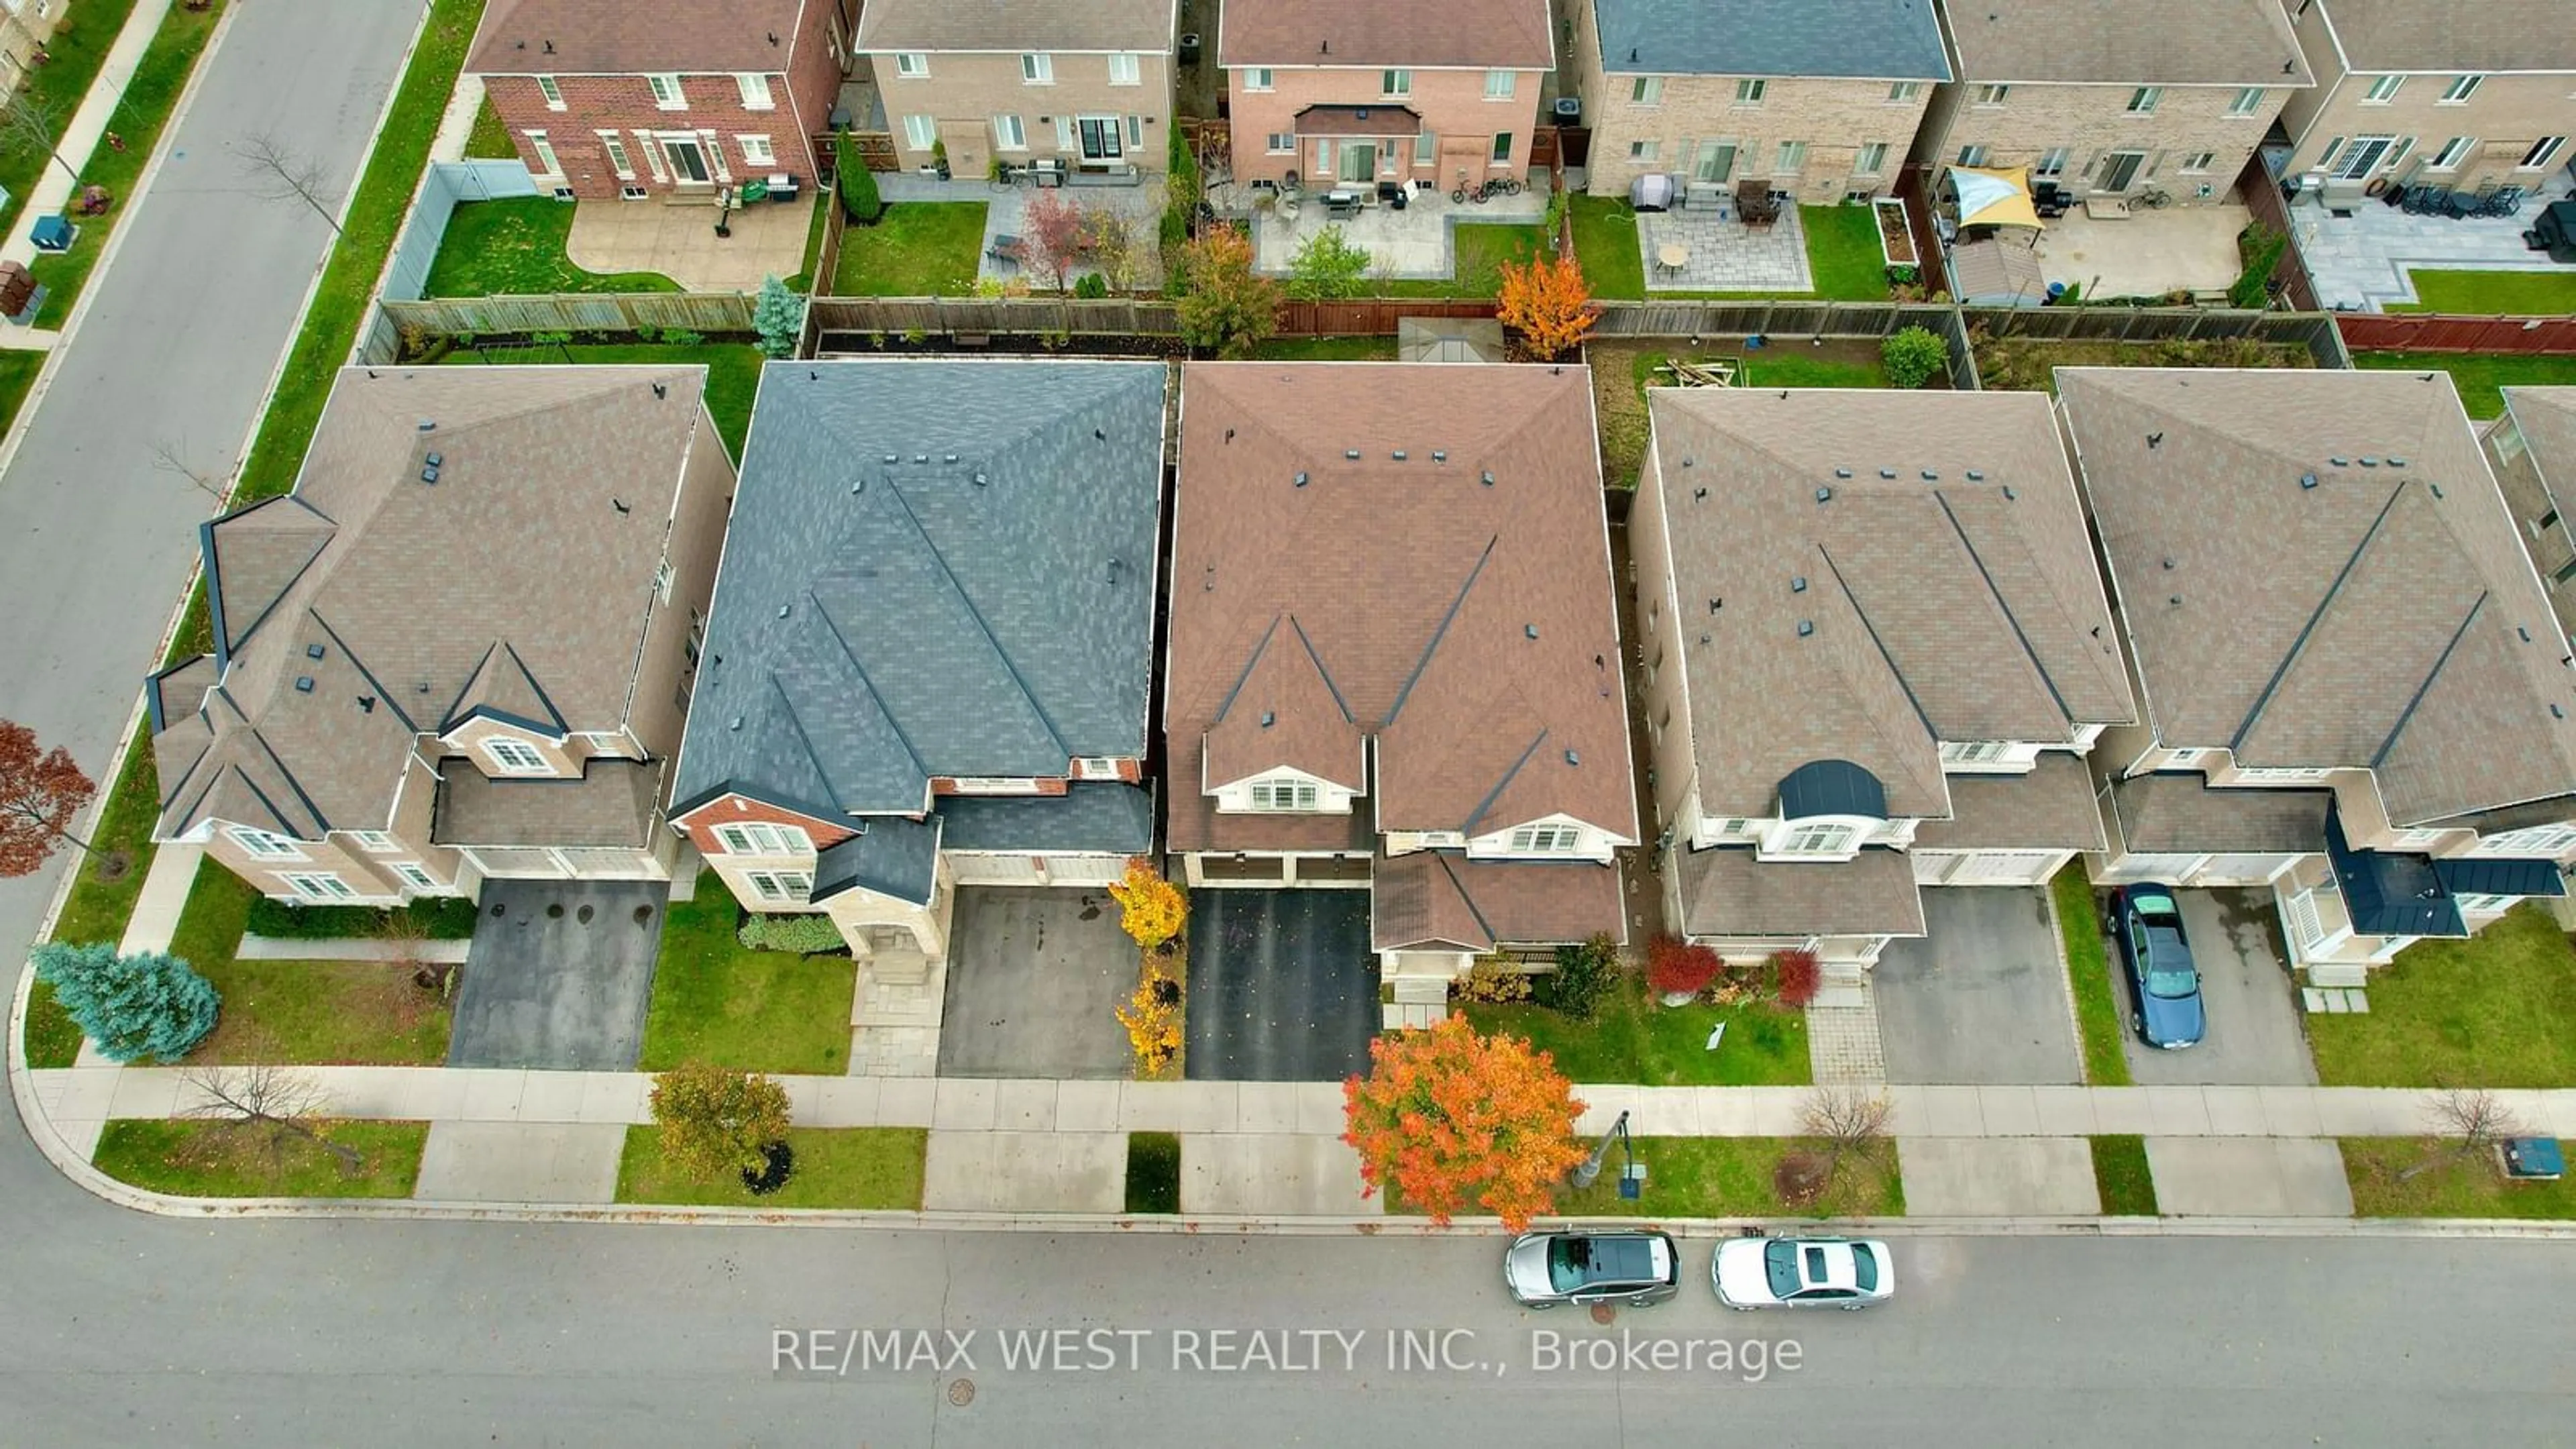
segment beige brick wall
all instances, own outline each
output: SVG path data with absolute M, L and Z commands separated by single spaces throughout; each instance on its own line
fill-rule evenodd
M 1543 72 L 1516 70 L 1510 97 L 1487 99 L 1485 69 L 1411 70 L 1407 95 L 1387 96 L 1381 67 L 1271 68 L 1272 89 L 1252 90 L 1249 67 L 1227 71 L 1234 172 L 1238 181 L 1277 180 L 1293 168 L 1312 186 L 1317 176 L 1317 137 L 1303 137 L 1294 153 L 1271 152 L 1269 137 L 1296 134 L 1298 113 L 1310 106 L 1402 106 L 1411 109 L 1432 137 L 1432 161 L 1420 164 L 1414 137 L 1380 139 L 1375 175 L 1382 181 L 1423 180 L 1446 190 L 1496 177 L 1526 178 Z M 1510 134 L 1509 162 L 1495 165 L 1490 159 L 1495 135 Z M 1341 147 L 1336 140 L 1331 166 L 1339 172 Z
M 1117 119 L 1122 160 L 1157 175 L 1167 168 L 1169 122 L 1173 111 L 1172 72 L 1169 52 L 1137 53 L 1138 85 L 1111 85 L 1107 53 L 1051 53 L 1052 84 L 1026 83 L 1019 53 L 930 52 L 927 76 L 903 77 L 892 51 L 870 55 L 903 170 L 930 165 L 930 149 L 913 145 L 906 116 L 931 116 L 955 177 L 983 177 L 996 153 L 1012 164 L 1057 157 L 1078 166 L 1081 156 L 1078 125 L 1069 146 L 1057 123 L 1087 117 Z M 1019 116 L 1025 150 L 997 150 L 996 117 Z
M 674 571 L 670 602 L 656 603 L 646 624 L 627 727 L 649 756 L 668 759 L 679 751 L 686 717 L 684 693 L 694 680 L 695 668 L 687 653 L 691 629 L 711 615 L 711 599 L 736 475 L 721 438 L 701 403 L 697 432 L 677 500 L 667 555 Z
M 2327 167 L 2330 148 L 2366 136 L 2396 137 L 2399 143 L 2385 150 L 2370 176 L 2440 183 L 2466 190 L 2493 183 L 2534 186 L 2564 171 L 2574 153 L 2564 140 L 2546 166 L 2528 170 L 2519 163 L 2540 138 L 2576 134 L 2576 73 L 2487 76 L 2466 103 L 2445 103 L 2440 99 L 2453 78 L 2446 75 L 2408 75 L 2389 102 L 2368 101 L 2373 75 L 2348 75 L 2333 94 L 2285 110 L 2284 121 L 2295 142 L 2289 175 Z M 2455 165 L 2437 170 L 2431 164 L 2455 136 L 2472 141 Z
M 1654 818 L 1640 823 L 1649 838 L 1669 826 L 1681 840 L 1697 822 L 1682 819 L 1684 802 L 1696 784 L 1695 749 L 1685 685 L 1686 647 L 1701 627 L 1678 596 L 1672 573 L 1663 484 L 1656 451 L 1649 445 L 1642 463 L 1637 493 L 1630 515 L 1630 543 L 1637 590 L 1641 666 L 1653 666 L 1653 680 L 1643 684 L 1637 706 L 1647 726 L 1650 764 L 1654 771 Z
M 1893 185 L 1914 140 L 1934 87 L 1922 82 L 1909 100 L 1891 102 L 1892 83 L 1880 81 L 1765 79 L 1758 104 L 1738 103 L 1739 76 L 1663 76 L 1659 102 L 1650 106 L 1633 102 L 1636 76 L 1611 73 L 1589 87 L 1600 99 L 1586 99 L 1593 133 L 1589 190 L 1596 195 L 1624 195 L 1632 178 L 1651 171 L 1693 175 L 1697 156 L 1706 143 L 1733 145 L 1736 151 L 1728 181 L 1766 177 L 1808 201 L 1833 201 L 1852 191 L 1883 194 Z M 1779 167 L 1782 143 L 1805 143 L 1804 159 L 1793 172 Z M 1864 149 L 1875 144 L 1886 148 L 1874 171 L 1862 172 L 1857 164 Z M 1652 154 L 1631 155 L 1641 142 Z
M 2224 200 L 2291 90 L 2269 86 L 2251 115 L 2229 115 L 2240 86 L 2166 86 L 2151 114 L 2133 115 L 2126 110 L 2136 86 L 2013 83 L 2001 105 L 1977 104 L 1980 81 L 1943 86 L 1927 115 L 1919 155 L 1936 164 L 1955 164 L 1967 145 L 1985 145 L 1987 166 L 2036 166 L 2051 149 L 2064 148 L 2068 154 L 2058 184 L 2080 194 L 2099 189 L 2113 155 L 2133 151 L 2143 155 L 2127 192 L 2158 186 L 2180 204 Z M 2202 152 L 2212 158 L 2201 171 L 2185 172 L 2186 161 Z M 2212 188 L 2206 199 L 2196 192 L 2202 184 Z

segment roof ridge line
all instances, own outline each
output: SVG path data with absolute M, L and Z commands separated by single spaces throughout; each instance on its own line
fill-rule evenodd
M 1538 733 L 1470 814 L 1462 824 L 1470 830 L 1480 823 L 1499 797 L 1548 737 L 1549 729 L 1542 724 Z
M 497 635 L 473 668 L 469 670 L 456 695 L 440 716 L 438 733 L 443 736 L 459 724 L 458 711 L 491 659 L 493 652 L 502 646 Z
M 2072 710 L 2044 662 L 2038 655 L 2009 601 L 2005 598 L 1971 538 L 1940 488 L 1934 488 L 1932 497 L 1949 522 L 1999 610 L 2005 617 L 2024 653 L 2070 726 L 2074 722 Z
M 857 676 L 862 686 L 905 750 L 916 771 L 927 781 L 931 773 L 905 728 L 874 685 L 864 665 L 851 647 L 829 610 L 809 587 L 807 597 Z M 823 771 L 828 786 L 828 771 Z M 823 770 L 818 758 L 818 771 Z
M 500 646 L 508 655 L 558 728 L 568 734 L 571 728 L 561 710 L 555 705 L 547 691 L 512 643 L 503 639 Z
M 1312 642 L 1293 612 L 1289 612 L 1286 617 L 1347 724 L 1356 725 L 1356 720 L 1346 700 Z
M 1915 692 L 1870 620 L 1865 609 L 1831 557 L 1829 549 L 1820 541 L 1814 545 L 1864 630 L 1916 714 L 1927 735 L 1937 743 L 1941 737 L 1938 728 L 1933 724 Z
M 2458 627 L 2413 693 L 2370 761 L 2371 768 L 2376 771 L 2391 751 L 2413 716 L 2492 594 L 2483 588 L 2465 613 Z
M 770 670 L 766 676 L 772 689 L 777 695 L 800 745 L 825 789 L 835 794 L 834 805 L 847 813 L 846 808 L 837 797 L 837 789 L 828 769 L 814 748 L 809 732 L 805 728 L 792 700 L 775 670 Z
M 1063 733 L 1022 675 L 970 594 L 946 560 L 944 553 L 911 507 L 899 483 L 889 473 L 883 483 L 924 544 L 932 560 L 964 606 L 993 651 L 1005 674 L 1010 678 L 1048 734 L 1069 760 L 1072 750 Z
M 1462 608 L 1465 600 L 1499 543 L 1499 534 L 1491 537 L 1461 586 L 1450 607 L 1431 637 L 1389 709 L 1381 730 L 1392 727 L 1432 658 L 1445 638 L 1446 632 Z
M 2232 754 L 2240 749 L 2246 737 L 2257 724 L 2289 672 L 2301 657 L 2317 626 L 2377 536 L 2399 498 L 2403 496 L 2409 479 L 2399 478 L 2377 514 L 2315 606 L 2307 620 L 2227 743 Z
M 1241 691 L 1248 683 L 1250 676 L 1264 656 L 1284 613 L 1274 612 L 1273 618 L 1247 658 L 1233 685 L 1229 689 L 1212 717 L 1212 723 L 1222 723 L 1239 697 Z
M 1442 852 L 1433 852 L 1434 860 L 1476 922 L 1478 927 L 1490 941 L 1499 940 L 1498 936 L 1470 893 L 1458 878 L 1447 854 Z

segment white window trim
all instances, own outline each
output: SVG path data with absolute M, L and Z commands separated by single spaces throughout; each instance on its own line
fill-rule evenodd
M 923 152 L 930 152 L 938 142 L 936 118 L 928 114 L 906 114 L 903 118 L 906 143 L 910 149 Z
M 2216 153 L 2205 151 L 2186 156 L 2179 167 L 2179 173 L 2189 175 L 2207 174 L 2214 168 Z
M 1794 176 L 1802 173 L 1808 154 L 1810 144 L 1802 140 L 1784 140 L 1777 144 L 1774 154 L 1773 174 L 1777 176 Z
M 1972 103 L 1977 106 L 1986 107 L 1999 107 L 2007 103 L 2011 87 L 2007 84 L 1980 84 L 1974 93 Z
M 2226 115 L 2232 119 L 2258 118 L 2264 108 L 2268 95 L 2268 87 L 2240 87 L 2236 96 L 2232 97 Z
M 747 166 L 764 167 L 777 165 L 777 160 L 771 138 L 764 134 L 738 135 L 735 139 Z M 666 588 L 661 594 L 663 602 L 668 603 L 668 593 Z
M 1254 781 L 1245 794 L 1249 810 L 1266 813 L 1315 813 L 1321 809 L 1321 792 L 1312 781 L 1283 779 Z
M 775 101 L 768 75 L 760 72 L 739 72 L 735 77 L 743 109 L 756 111 L 775 109 Z
M 1758 107 L 1764 104 L 1767 96 L 1767 78 L 1751 77 L 1738 79 L 1733 105 L 1744 107 Z
M 567 104 L 563 97 L 558 79 L 551 75 L 540 75 L 534 78 L 549 111 L 561 112 L 567 109 Z
M 529 143 L 537 164 L 531 167 L 532 174 L 541 177 L 563 177 L 560 160 L 550 140 L 548 131 L 532 130 L 523 133 Z
M 1558 855 L 1579 853 L 1584 831 L 1576 825 L 1551 823 L 1519 827 L 1510 832 L 1506 846 L 1507 852 L 1514 855 Z
M 2474 137 L 2456 136 L 2447 139 L 2444 145 L 2428 160 L 2427 169 L 2437 171 L 2456 171 L 2464 164 L 2474 151 L 2476 142 Z
M 552 767 L 535 747 L 523 740 L 506 737 L 495 737 L 481 742 L 484 754 L 498 770 L 507 775 L 536 775 L 553 773 Z M 524 758 L 534 763 L 522 764 L 513 762 L 520 758 L 519 752 L 524 752 Z
M 577 731 L 576 736 L 590 752 L 596 755 L 623 755 L 627 747 L 625 735 L 621 732 L 609 731 Z
M 2567 137 L 2561 135 L 2539 137 L 2528 150 L 2516 169 L 2521 170 L 2546 170 L 2555 162 L 2564 149 Z
M 1655 139 L 1640 138 L 1631 141 L 1628 158 L 1632 161 L 1650 163 L 1657 162 L 1660 142 Z
M 1276 155 L 1294 155 L 1296 151 L 1296 138 L 1293 132 L 1286 133 L 1267 133 L 1265 154 Z
M 2405 77 L 2401 75 L 2382 75 L 2375 78 L 2367 89 L 2360 103 L 2367 105 L 2389 105 L 2402 89 Z M 2386 89 L 2384 95 L 2380 88 L 2384 85 Z
M 1409 97 L 1412 93 L 1412 69 L 1405 67 L 1381 67 L 1381 96 L 1391 98 Z
M 688 109 L 684 86 L 678 73 L 654 73 L 647 76 L 657 109 L 667 111 L 683 111 Z
M 1766 854 L 1800 856 L 1845 857 L 1857 852 L 1863 834 L 1858 827 L 1847 822 L 1828 820 L 1816 820 L 1791 823 L 1782 832 L 1777 842 Z
M 900 78 L 927 78 L 930 73 L 927 54 L 916 52 L 896 52 L 894 58 L 896 75 Z
M 2125 115 L 2146 116 L 2155 114 L 2160 105 L 2163 90 L 2161 86 L 2135 86 L 2125 109 Z
M 1970 143 L 1962 146 L 1956 164 L 1972 168 L 1984 166 L 1989 158 L 1989 148 L 1981 143 Z
M 1073 778 L 1079 780 L 1113 780 L 1121 778 L 1118 759 L 1114 757 L 1078 757 L 1073 760 Z
M 302 899 L 317 902 L 342 902 L 357 899 L 360 894 L 335 872 L 281 872 L 279 878 Z
M 1910 81 L 1898 81 L 1891 84 L 1885 103 L 1893 105 L 1900 104 L 1912 104 L 1920 95 L 1920 82 Z
M 1051 53 L 1042 52 L 1023 52 L 1020 56 L 1021 67 L 1024 85 L 1052 85 L 1054 81 Z
M 409 888 L 421 891 L 437 891 L 441 884 L 423 867 L 415 861 L 390 862 L 388 869 Z
M 350 835 L 354 843 L 364 852 L 376 854 L 390 853 L 400 848 L 390 833 L 378 831 L 351 831 Z
M 2032 175 L 2036 177 L 2059 177 L 2064 175 L 2068 164 L 2072 159 L 2070 147 L 2053 147 L 2043 152 L 2033 168 Z
M 2465 73 L 2454 77 L 2437 104 L 2446 105 L 2465 105 L 2471 100 L 2482 85 L 2485 76 L 2481 73 Z
M 1516 97 L 1517 73 L 1507 68 L 1489 68 L 1485 73 L 1483 98 L 1488 101 L 1510 101 Z
M 736 821 L 716 824 L 711 830 L 725 854 L 771 857 L 811 856 L 816 853 L 810 835 L 800 827 L 765 821 Z
M 667 162 L 660 152 L 659 145 L 653 133 L 638 130 L 635 134 L 637 148 L 645 157 L 648 170 L 654 182 L 668 182 Z
M 1640 76 L 1632 78 L 1629 101 L 1631 105 L 1647 107 L 1660 106 L 1664 84 L 1662 76 Z
M 299 843 L 288 837 L 246 826 L 234 826 L 227 829 L 226 834 L 236 847 L 256 860 L 291 862 L 303 861 L 309 858 Z
M 600 140 L 615 175 L 620 181 L 632 181 L 635 177 L 631 155 L 622 138 L 614 130 L 604 130 L 595 133 Z
M 1012 152 L 1024 152 L 1028 150 L 1025 123 L 1020 115 L 1013 113 L 1001 113 L 992 117 L 992 126 L 997 150 Z
M 813 883 L 811 872 L 761 869 L 743 872 L 743 877 L 763 902 L 801 904 L 810 902 Z
M 1884 173 L 1886 160 L 1889 150 L 1889 142 L 1864 142 L 1859 149 L 1855 159 L 1854 174 L 1861 176 L 1877 176 Z
M 1275 75 L 1273 69 L 1268 67 L 1252 67 L 1242 71 L 1244 90 L 1248 93 L 1269 93 L 1275 89 Z
M 1497 132 L 1490 138 L 1488 149 L 1488 169 L 1508 168 L 1513 164 L 1511 153 L 1515 132 Z M 1498 149 L 1502 154 L 1497 155 Z
M 1113 52 L 1107 58 L 1108 84 L 1114 87 L 1142 86 L 1140 57 L 1134 52 Z

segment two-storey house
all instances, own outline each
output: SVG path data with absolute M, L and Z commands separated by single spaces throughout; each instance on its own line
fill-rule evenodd
M 1591 194 L 1625 197 L 1634 178 L 1651 172 L 1677 175 L 1688 185 L 1728 191 L 1741 179 L 1767 178 L 1774 189 L 1812 202 L 1882 195 L 1898 177 L 1936 86 L 1952 78 L 1938 20 L 1929 0 L 1570 0 L 1575 70 L 1591 139 L 1587 186 Z
M 2373 182 L 2438 184 L 2462 191 L 2504 184 L 2562 191 L 2571 160 L 2567 137 L 2576 129 L 2576 16 L 2557 0 L 2289 0 L 2295 32 L 2320 85 L 2290 98 L 2281 118 L 2292 142 L 2284 176 L 2316 181 L 2329 201 L 2353 200 Z
M 1234 0 L 1222 7 L 1216 55 L 1225 75 L 1235 180 L 1278 184 L 1294 176 L 1309 189 L 1399 184 L 1447 191 L 1527 175 L 1542 83 L 1557 57 L 1547 0 Z
M 1032 0 L 870 0 L 860 21 L 858 47 L 870 60 L 902 167 L 929 167 L 937 153 L 957 177 L 984 177 L 997 161 L 1015 166 L 1054 161 L 1073 179 L 1132 182 L 1165 171 L 1174 106 L 1173 66 L 1177 0 L 1110 0 L 1073 6 Z
M 236 509 L 200 530 L 213 649 L 152 675 L 145 692 L 162 804 L 154 839 L 204 845 L 210 858 L 274 898 L 317 903 L 393 904 L 417 895 L 475 895 L 489 877 L 666 879 L 678 849 L 663 823 L 670 753 L 679 747 L 735 474 L 703 404 L 703 367 L 529 367 L 498 369 L 344 369 L 337 377 L 293 492 Z
M 2567 647 L 2448 373 L 2059 369 L 2059 404 L 2115 598 L 2144 719 L 2105 734 L 2096 751 L 2109 839 L 2096 879 L 2271 887 L 2294 962 L 2321 984 L 2349 984 L 2417 938 L 2464 935 L 2520 898 L 2563 894 L 2558 863 L 2576 854 L 2576 682 Z
M 1481 954 L 1625 935 L 1615 850 L 1639 838 L 1587 368 L 1246 362 L 1188 364 L 1175 525 L 1163 750 L 1172 782 L 1166 840 L 1194 888 L 1315 886 L 1372 890 L 1372 943 L 1388 976 L 1449 981 Z
M 1643 690 L 1668 920 L 1738 961 L 1793 947 L 1816 951 L 1832 980 L 1857 981 L 1891 938 L 1925 935 L 1925 887 L 2039 884 L 2102 839 L 2084 757 L 2104 728 L 2136 718 L 2067 462 L 2045 400 L 2037 394 L 1649 388 L 1650 440 L 1633 517 Z
M 2559 488 L 2576 494 L 2576 387 L 2510 387 L 2502 389 L 2504 413 L 2481 429 L 2481 442 L 2531 559 L 2542 578 L 2562 634 L 2576 640 L 2576 538 L 2560 508 Z
M 2080 199 L 2121 199 L 2153 188 L 2183 205 L 2225 199 L 2290 95 L 2315 83 L 2278 0 L 1975 0 L 1945 7 L 1956 80 L 1939 88 L 1930 105 L 1911 160 L 1916 164 L 2029 169 L 2032 182 L 2052 184 Z

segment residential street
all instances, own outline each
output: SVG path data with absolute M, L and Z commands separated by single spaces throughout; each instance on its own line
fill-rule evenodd
M 246 442 L 331 230 L 301 202 L 269 200 L 230 149 L 263 132 L 318 166 L 329 197 L 344 196 L 421 15 L 421 0 L 254 0 L 233 17 L 145 200 L 121 223 L 112 265 L 95 277 L 88 310 L 0 483 L 0 677 L 0 713 L 32 728 L 45 744 L 66 746 L 104 788 L 114 749 L 198 547 L 194 526 L 210 513 L 210 499 L 180 474 L 155 465 L 155 446 L 166 443 L 193 472 L 222 477 Z M 43 872 L 0 883 L 0 960 L 20 961 L 64 863 L 60 856 Z

